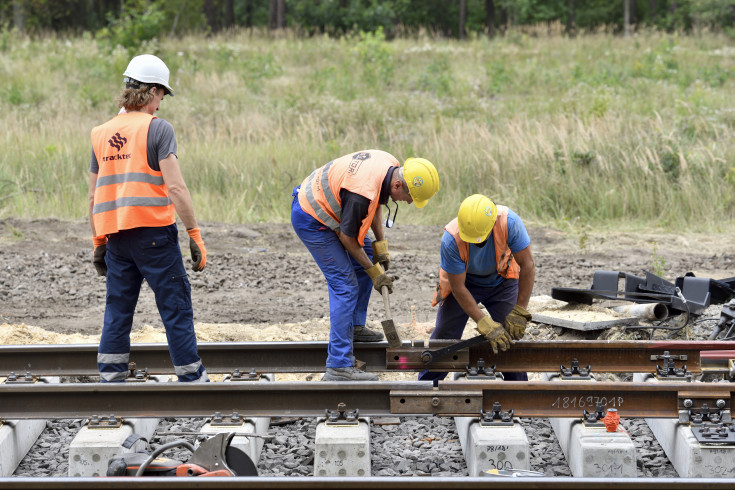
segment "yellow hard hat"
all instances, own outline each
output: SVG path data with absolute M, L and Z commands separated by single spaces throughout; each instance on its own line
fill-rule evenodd
M 466 198 L 459 207 L 458 216 L 459 235 L 462 240 L 469 243 L 480 243 L 486 240 L 492 230 L 497 218 L 497 208 L 494 202 L 486 196 L 479 194 L 475 194 Z
M 421 208 L 425 206 L 430 198 L 438 191 L 440 186 L 438 172 L 431 162 L 423 158 L 409 158 L 404 162 L 403 169 L 403 176 L 407 184 L 409 193 L 416 207 Z

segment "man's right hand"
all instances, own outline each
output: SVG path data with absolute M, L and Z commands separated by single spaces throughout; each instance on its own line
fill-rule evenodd
M 396 278 L 392 276 L 388 276 L 381 265 L 378 263 L 371 267 L 364 269 L 368 275 L 372 280 L 375 288 L 378 292 L 382 294 L 382 287 L 387 287 L 389 294 L 392 294 L 392 286 L 393 282 Z
M 506 351 L 513 342 L 512 339 L 500 323 L 494 321 L 489 315 L 485 315 L 481 320 L 477 322 L 477 329 L 480 334 L 484 336 L 489 343 L 490 343 L 494 353 L 498 355 L 498 347 L 502 351 Z
M 104 235 L 93 238 L 94 249 L 93 256 L 93 264 L 99 276 L 106 276 L 107 272 L 107 268 L 105 260 L 106 250 L 107 237 Z

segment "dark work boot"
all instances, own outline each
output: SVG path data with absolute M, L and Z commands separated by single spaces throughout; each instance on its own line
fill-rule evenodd
M 383 341 L 384 337 L 383 333 L 376 331 L 370 329 L 363 325 L 355 325 L 354 327 L 353 340 L 356 342 L 376 342 Z
M 367 373 L 363 371 L 359 370 L 352 366 L 348 367 L 340 368 L 332 368 L 328 367 L 325 374 L 321 378 L 322 381 L 378 381 L 378 376 L 375 374 Z

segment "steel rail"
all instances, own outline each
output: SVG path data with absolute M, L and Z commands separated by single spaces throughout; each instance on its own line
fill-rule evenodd
M 516 416 L 531 417 L 581 417 L 583 410 L 594 411 L 598 403 L 604 408 L 617 408 L 621 417 L 678 417 L 680 410 L 697 410 L 706 404 L 714 409 L 729 410 L 735 384 L 671 382 L 641 383 L 576 381 L 572 382 L 529 382 L 482 380 L 469 379 L 458 381 L 441 381 L 435 389 L 429 382 L 281 382 L 183 383 L 153 383 L 0 384 L 0 419 L 28 419 L 71 418 L 114 415 L 120 417 L 210 417 L 216 412 L 236 411 L 243 416 L 323 416 L 326 409 L 335 410 L 341 404 L 366 416 L 410 415 L 477 416 L 484 410 L 490 412 L 497 401 L 505 411 L 513 409 Z
M 481 358 L 489 366 L 495 365 L 498 371 L 557 372 L 561 365 L 569 366 L 575 358 L 583 368 L 589 364 L 594 372 L 630 373 L 635 372 L 653 373 L 665 352 L 677 357 L 686 356 L 686 361 L 676 361 L 678 368 L 685 364 L 689 372 L 696 373 L 701 371 L 701 352 L 716 350 L 735 350 L 735 342 L 637 341 L 518 341 L 508 351 L 494 354 L 488 344 L 479 344 L 437 360 L 429 368 L 434 371 L 464 371 L 467 365 L 476 366 Z M 261 373 L 309 373 L 323 371 L 327 352 L 327 342 L 254 342 L 250 343 L 199 343 L 199 352 L 209 374 L 228 374 L 238 370 L 246 374 L 252 370 Z M 31 373 L 36 376 L 98 376 L 96 362 L 97 344 L 74 345 L 0 345 L 0 375 Z M 374 372 L 387 371 L 420 371 L 427 368 L 421 358 L 423 352 L 450 345 L 453 341 L 433 341 L 427 346 L 423 341 L 411 342 L 406 341 L 400 348 L 390 349 L 386 342 L 372 343 L 356 343 L 354 349 L 355 357 L 367 363 L 366 370 Z M 130 359 L 137 369 L 147 369 L 150 374 L 170 374 L 174 371 L 166 344 L 132 344 Z M 716 359 L 708 357 L 709 368 L 722 371 L 728 368 L 727 358 Z
M 445 490 L 449 488 L 508 490 L 535 489 L 560 490 L 581 490 L 585 489 L 608 490 L 666 489 L 671 490 L 731 490 L 733 479 L 695 478 L 594 478 L 548 477 L 535 478 L 441 477 L 422 478 L 412 477 L 362 477 L 358 478 L 292 477 L 236 477 L 232 478 L 210 477 L 204 479 L 195 477 L 81 478 L 17 478 L 0 478 L 0 488 L 7 490 L 27 490 L 31 489 L 52 490 L 144 490 L 199 489 L 227 490 L 235 488 L 246 488 L 250 490 L 359 490 L 379 488 L 383 490 Z

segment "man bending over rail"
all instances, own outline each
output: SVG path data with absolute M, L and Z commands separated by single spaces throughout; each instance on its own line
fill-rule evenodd
M 97 361 L 101 382 L 123 382 L 127 377 L 133 317 L 143 279 L 147 281 L 153 292 L 165 328 L 171 357 L 179 381 L 196 382 L 210 381 L 198 355 L 194 326 L 190 287 L 179 246 L 175 212 L 179 215 L 189 234 L 194 271 L 202 271 L 206 264 L 206 251 L 195 216 L 191 197 L 178 165 L 176 138 L 171 124 L 154 116 L 165 95 L 173 95 L 169 82 L 169 70 L 163 61 L 151 54 L 133 57 L 124 73 L 125 86 L 118 99 L 119 106 L 125 110 L 103 125 L 95 127 L 91 132 L 92 146 L 89 187 L 89 212 L 94 244 L 93 262 L 98 274 L 107 277 L 106 309 Z
M 524 224 L 516 213 L 504 206 L 496 206 L 494 202 L 484 195 L 476 194 L 465 199 L 460 205 L 457 218 L 447 224 L 441 242 L 439 279 L 432 305 L 439 305 L 435 328 L 430 339 L 460 339 L 469 316 L 476 322 L 479 333 L 485 336 L 495 353 L 507 350 L 513 341 L 522 338 L 531 315 L 527 309 L 535 278 L 535 266 L 530 247 L 530 239 Z M 443 380 L 447 373 L 423 371 L 419 376 L 420 380 Z M 503 373 L 506 380 L 528 381 L 527 373 Z M 477 303 L 483 303 L 489 314 L 484 316 Z
M 356 368 L 353 352 L 353 340 L 374 341 L 382 340 L 382 334 L 368 330 L 365 325 L 368 304 L 373 286 L 379 293 L 384 285 L 392 294 L 393 277 L 386 274 L 390 264 L 387 242 L 384 236 L 381 205 L 387 206 L 388 199 L 412 203 L 419 208 L 424 207 L 428 201 L 439 189 L 439 176 L 433 164 L 422 158 L 408 158 L 402 168 L 394 155 L 378 150 L 366 150 L 342 156 L 317 169 L 293 190 L 291 217 L 292 226 L 319 266 L 327 282 L 329 294 L 330 332 L 326 372 L 322 379 L 328 381 L 370 381 L 378 379 L 376 375 L 364 372 Z M 393 226 L 388 207 L 387 228 Z M 375 241 L 366 236 L 369 230 L 373 230 Z

